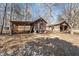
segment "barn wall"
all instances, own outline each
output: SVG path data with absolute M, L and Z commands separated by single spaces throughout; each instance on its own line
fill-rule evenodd
M 39 31 L 37 32 L 41 32 L 45 30 L 46 30 L 46 23 L 43 21 L 37 21 L 39 22 L 35 22 L 34 25 L 34 30 Z

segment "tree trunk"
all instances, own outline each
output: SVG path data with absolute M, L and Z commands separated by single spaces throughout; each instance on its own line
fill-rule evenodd
M 3 21 L 1 30 L 1 34 L 2 34 L 4 25 L 4 20 L 6 20 L 6 15 L 7 3 L 6 3 L 4 11 Z
M 12 16 L 13 8 L 11 3 L 11 9 L 10 14 L 11 12 L 10 17 L 10 21 L 12 20 Z M 12 35 L 12 26 L 11 28 L 12 24 L 10 23 L 9 32 L 10 30 L 10 35 Z

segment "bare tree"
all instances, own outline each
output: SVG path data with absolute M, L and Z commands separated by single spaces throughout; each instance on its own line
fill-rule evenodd
M 78 24 L 79 19 L 78 21 L 79 17 L 79 5 L 78 7 L 79 4 L 74 4 L 70 3 L 72 4 L 66 4 L 64 9 L 61 15 L 69 24 L 71 27 L 71 28 L 75 28 Z
M 58 22 L 63 21 L 64 21 L 63 15 L 61 14 L 59 14 L 58 17 Z
M 13 4 L 11 4 L 10 13 L 10 22 L 12 20 L 12 16 L 13 10 Z M 9 22 L 10 23 L 9 32 L 10 30 L 10 34 L 11 36 L 11 31 L 12 27 L 11 29 L 12 24 Z
M 1 33 L 2 35 L 4 24 L 4 20 L 6 20 L 6 13 L 7 7 L 7 3 L 6 3 L 4 11 L 3 21 L 2 24 Z
M 48 22 L 51 23 L 51 20 L 54 20 L 54 18 L 53 15 L 54 17 L 53 11 L 54 13 L 54 9 L 52 9 L 58 5 L 59 4 L 53 3 L 45 3 L 44 6 L 46 12 L 45 13 L 45 20 L 46 18 Z
M 50 15 L 53 19 L 53 13 L 52 15 L 53 9 L 54 4 L 50 3 L 52 4 L 47 3 L 45 4 L 46 8 L 50 9 L 49 10 L 49 17 Z

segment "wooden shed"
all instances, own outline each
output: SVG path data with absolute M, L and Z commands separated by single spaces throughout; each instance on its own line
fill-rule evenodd
M 51 26 L 52 30 L 56 30 L 56 29 L 61 32 L 69 32 L 70 27 L 71 28 L 67 22 L 66 21 L 62 21 L 58 23 L 53 25 L 49 25 L 50 28 Z
M 31 24 L 31 29 L 32 31 L 31 32 L 43 33 L 46 29 L 46 25 L 47 23 L 44 19 L 40 17 L 40 18 L 35 21 Z
M 24 27 L 22 26 L 25 26 L 29 27 L 29 32 L 33 33 L 32 32 L 42 33 L 46 30 L 46 26 L 47 22 L 42 18 L 40 16 L 40 18 L 34 21 L 10 21 L 10 34 L 15 33 L 13 32 L 18 32 L 18 27 L 20 26 Z M 21 27 L 20 29 L 22 29 Z M 28 29 L 28 28 L 27 27 L 27 29 Z
M 60 32 L 69 32 L 70 27 L 71 28 L 67 22 L 66 21 L 62 21 L 60 24 Z

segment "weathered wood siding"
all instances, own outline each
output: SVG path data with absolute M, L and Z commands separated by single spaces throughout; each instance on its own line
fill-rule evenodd
M 35 33 L 36 32 L 39 32 L 40 33 L 45 31 L 46 29 L 46 23 L 44 21 L 40 20 L 41 21 L 38 21 L 33 24 L 34 28 Z

